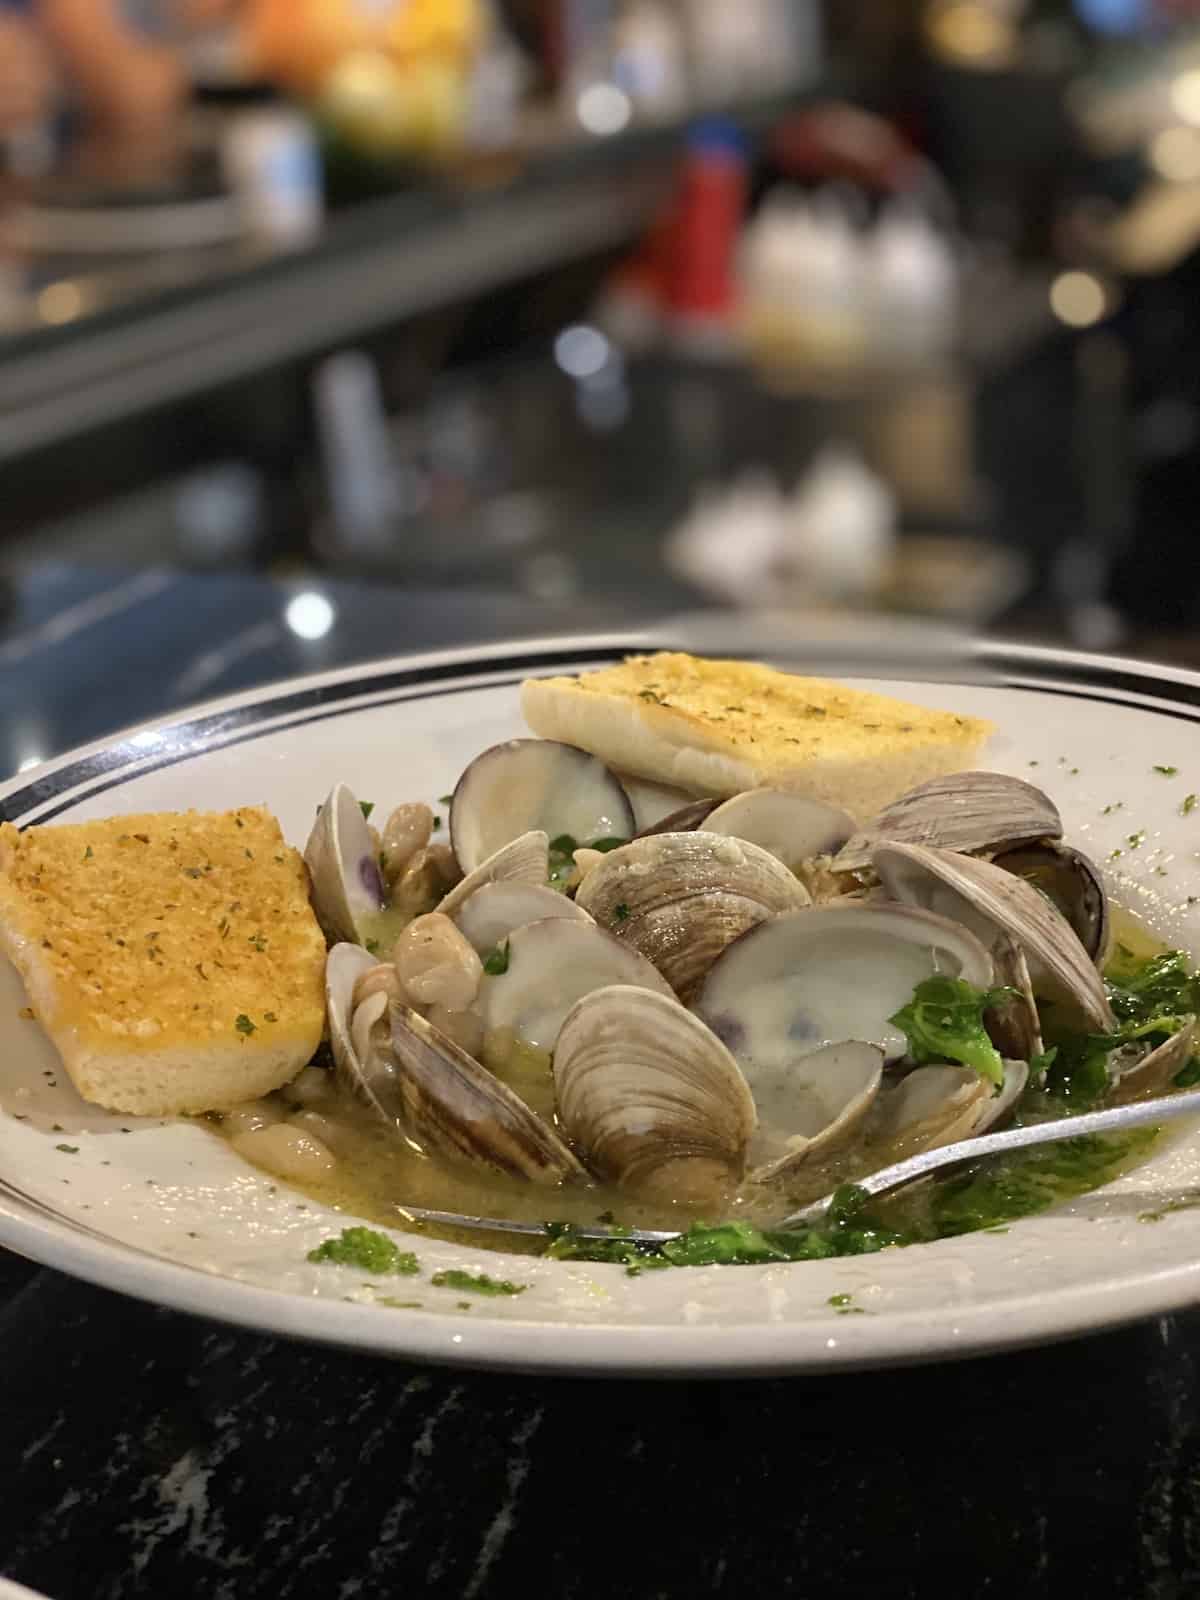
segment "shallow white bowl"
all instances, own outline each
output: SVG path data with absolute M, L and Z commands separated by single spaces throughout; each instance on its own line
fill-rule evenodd
M 1109 1188 L 995 1234 L 984 1233 L 869 1257 L 770 1267 L 691 1269 L 628 1277 L 621 1268 L 539 1260 L 421 1239 L 417 1246 L 425 1276 L 367 1287 L 361 1272 L 307 1263 L 306 1251 L 347 1221 L 257 1174 L 198 1126 L 132 1122 L 83 1105 L 59 1078 L 47 1089 L 57 1058 L 35 1024 L 19 1017 L 23 997 L 12 970 L 0 974 L 0 1098 L 11 1112 L 15 1087 L 28 1086 L 61 1127 L 0 1112 L 0 1243 L 43 1263 L 150 1301 L 272 1332 L 425 1360 L 540 1371 L 664 1374 L 766 1373 L 923 1361 L 1068 1336 L 1183 1305 L 1200 1296 L 1200 1211 L 1183 1207 L 1150 1226 L 1138 1218 L 1191 1196 L 1200 1184 L 1200 1134 L 1185 1133 Z M 644 641 L 586 639 L 405 658 L 292 682 L 206 706 L 171 724 L 134 732 L 54 761 L 0 789 L 0 812 L 19 823 L 92 819 L 123 812 L 268 803 L 294 842 L 304 843 L 316 802 L 337 778 L 382 803 L 447 792 L 468 760 L 492 742 L 523 732 L 516 690 L 522 677 L 594 665 Z M 1200 950 L 1200 818 L 1180 812 L 1184 795 L 1200 785 L 1200 675 L 1035 649 L 990 649 L 993 684 L 874 684 L 926 705 L 990 716 L 999 727 L 987 764 L 1041 783 L 1061 807 L 1068 838 L 1109 864 L 1114 892 L 1170 941 Z M 530 1285 L 522 1296 L 457 1309 L 457 1296 L 429 1285 L 431 1272 L 448 1265 L 488 1271 Z M 828 1301 L 848 1291 L 865 1315 L 838 1316 Z M 421 1311 L 379 1305 L 386 1294 L 423 1302 Z

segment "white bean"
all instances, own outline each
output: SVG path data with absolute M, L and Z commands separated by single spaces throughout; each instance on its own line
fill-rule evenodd
M 414 1004 L 443 1006 L 451 1011 L 465 1011 L 475 999 L 484 973 L 480 958 L 455 924 L 443 914 L 435 912 L 417 918 L 406 927 L 398 938 L 393 953 L 393 962 L 403 990 Z
M 339 1157 L 349 1154 L 352 1146 L 353 1136 L 332 1119 L 316 1110 L 304 1109 L 294 1114 L 289 1120 L 290 1126 L 315 1139 Z
M 223 1114 L 221 1125 L 226 1134 L 232 1138 L 237 1135 L 253 1132 L 284 1120 L 285 1112 L 282 1106 L 265 1100 L 259 1100 L 246 1103 Z
M 282 1122 L 237 1135 L 232 1141 L 233 1148 L 248 1161 L 287 1181 L 304 1182 L 327 1176 L 336 1167 L 336 1159 L 328 1146 L 311 1134 Z
M 433 829 L 433 814 L 430 807 L 422 803 L 405 803 L 395 808 L 388 817 L 383 830 L 380 848 L 384 876 L 389 885 L 395 882 L 415 855 L 429 843 Z
M 441 899 L 445 891 L 436 861 L 431 855 L 431 846 L 417 851 L 404 869 L 391 885 L 389 897 L 392 908 L 403 916 L 411 919 L 431 911 Z

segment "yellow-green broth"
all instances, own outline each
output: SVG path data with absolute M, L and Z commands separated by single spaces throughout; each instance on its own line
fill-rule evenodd
M 329 1175 L 297 1184 L 309 1197 L 355 1218 L 419 1232 L 431 1231 L 405 1213 L 411 1207 L 537 1223 L 616 1224 L 634 1228 L 685 1230 L 700 1220 L 696 1206 L 640 1202 L 600 1184 L 570 1184 L 551 1188 L 515 1181 L 478 1166 L 451 1165 L 425 1156 L 354 1099 L 334 1088 L 331 1074 L 329 1096 L 314 1108 L 335 1125 L 337 1166 Z M 1055 1144 L 993 1160 L 938 1183 L 922 1185 L 871 1209 L 903 1243 L 1001 1225 L 1100 1187 L 1148 1156 L 1159 1134 L 1156 1129 Z M 702 1207 L 705 1221 L 739 1221 L 766 1231 L 798 1206 L 856 1180 L 897 1158 L 860 1138 L 829 1159 L 806 1165 L 786 1189 L 745 1184 L 718 1207 Z M 538 1113 L 553 1120 L 554 1098 L 549 1056 L 518 1052 L 499 1073 Z M 1115 911 L 1112 971 L 1116 976 L 1164 951 L 1167 947 L 1129 912 Z M 1034 1088 L 1024 1096 L 1015 1120 L 1025 1122 L 1063 1114 L 1063 1105 Z M 507 1235 L 496 1240 L 497 1248 L 542 1250 L 542 1243 Z M 268 1101 L 278 1112 L 293 1113 L 285 1090 Z M 475 1246 L 487 1244 L 486 1235 L 469 1234 Z

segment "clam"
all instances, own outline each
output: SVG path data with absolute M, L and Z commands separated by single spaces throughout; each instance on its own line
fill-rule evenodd
M 1110 1070 L 1115 1078 L 1109 1097 L 1115 1104 L 1169 1092 L 1175 1079 L 1194 1054 L 1196 1040 L 1197 1020 L 1190 1017 L 1181 1028 L 1163 1043 L 1126 1066 L 1121 1062 L 1119 1049 L 1110 1058 Z
M 707 818 L 718 806 L 718 802 L 711 798 L 691 801 L 657 821 L 639 830 L 635 837 L 644 838 L 666 833 L 695 831 L 705 826 Z
M 1101 873 L 1095 864 L 1079 850 L 1058 842 L 1043 842 L 998 854 L 993 857 L 994 864 L 1030 883 L 1045 894 L 1062 913 L 1096 966 L 1102 970 L 1108 952 L 1110 928 L 1107 894 Z
M 353 943 L 341 942 L 333 946 L 326 957 L 325 986 L 327 1021 L 337 1080 L 346 1090 L 382 1115 L 386 1115 L 371 1086 L 377 1075 L 385 1089 L 391 1066 L 385 1061 L 373 1059 L 371 1031 L 387 1011 L 388 994 L 380 991 L 356 1008 L 352 1005 L 355 988 L 360 978 L 375 969 L 378 963 L 363 947 Z
M 553 1067 L 559 1119 L 566 1133 L 599 1177 L 643 1198 L 701 1203 L 722 1199 L 742 1177 L 748 1144 L 756 1125 L 755 1105 L 743 1075 L 722 1043 L 674 999 L 648 989 L 619 985 L 598 989 L 580 999 L 569 1012 L 559 1032 Z
M 619 985 L 652 991 L 673 1000 L 672 990 L 653 965 L 635 949 L 618 941 L 591 922 L 556 918 L 537 921 L 515 929 L 505 944 L 505 970 L 485 977 L 476 1004 L 488 1033 L 500 1032 L 537 1051 L 553 1051 L 565 1016 L 578 1001 L 594 990 Z
M 980 1135 L 1012 1111 L 1028 1081 L 1028 1067 L 1024 1062 L 1004 1061 L 1004 1081 L 998 1091 L 970 1068 L 932 1065 L 917 1068 L 878 1097 L 870 1131 L 871 1145 L 886 1148 L 888 1162 L 929 1149 Z
M 531 830 L 500 847 L 495 853 L 466 875 L 438 903 L 437 910 L 448 916 L 455 917 L 461 907 L 483 887 L 493 883 L 513 883 L 546 886 L 549 868 L 549 840 L 545 831 Z
M 889 804 L 865 829 L 851 837 L 834 859 L 834 870 L 846 872 L 869 868 L 875 847 L 883 843 L 915 844 L 966 853 L 982 851 L 992 852 L 1042 840 L 1056 840 L 1062 837 L 1062 819 L 1052 801 L 1042 791 L 1024 781 L 1000 773 L 968 772 L 935 778 Z
M 722 950 L 746 930 L 768 917 L 809 904 L 808 892 L 774 856 L 752 843 L 703 831 L 650 835 L 613 851 L 585 877 L 576 894 L 576 902 L 619 939 L 651 960 L 679 996 L 687 999 Z
M 486 1166 L 503 1174 L 537 1184 L 552 1185 L 588 1176 L 577 1158 L 548 1122 L 537 1116 L 518 1095 L 411 1008 L 394 1002 L 390 1009 L 391 1047 L 396 1064 L 395 1097 L 400 1125 L 425 1153 Z
M 1002 1055 L 1028 1062 L 1045 1050 L 1027 962 L 1020 945 L 1007 936 L 998 936 L 993 944 L 992 951 L 996 986 L 1014 990 L 1013 994 L 1001 1003 L 988 1009 L 985 1021 L 991 1039 Z
M 308 868 L 315 914 L 329 939 L 365 943 L 364 930 L 387 904 L 387 895 L 372 838 L 359 802 L 346 784 L 337 783 L 319 810 L 303 854 Z
M 848 813 L 787 790 L 766 787 L 747 791 L 724 802 L 711 811 L 703 825 L 707 832 L 728 835 L 755 844 L 777 857 L 787 868 L 795 870 L 801 863 L 837 852 L 854 835 L 856 823 Z
M 746 1063 L 744 1068 L 758 1114 L 759 1132 L 751 1147 L 752 1181 L 764 1183 L 786 1178 L 817 1154 L 829 1155 L 857 1132 L 880 1090 L 883 1073 L 883 1052 L 876 1046 L 849 1039 L 805 1054 L 796 1059 L 777 1058 L 774 1062 Z
M 594 919 L 571 899 L 541 883 L 510 881 L 490 882 L 474 891 L 454 912 L 453 919 L 468 941 L 480 956 L 487 956 L 518 928 L 536 921 L 559 918 L 591 924 Z
M 490 748 L 471 762 L 456 785 L 450 809 L 451 843 L 464 873 L 471 873 L 505 844 L 531 831 L 544 831 L 550 839 L 568 836 L 581 845 L 597 840 L 630 839 L 636 831 L 632 806 L 618 779 L 600 759 L 573 746 L 552 740 L 516 739 Z
M 961 925 L 915 907 L 857 902 L 845 905 L 809 908 L 770 920 L 744 934 L 719 957 L 698 992 L 694 1008 L 727 1045 L 748 1075 L 756 1068 L 784 1066 L 828 1045 L 854 1039 L 877 1046 L 889 1061 L 898 1061 L 907 1052 L 907 1037 L 889 1019 L 909 1002 L 918 984 L 938 972 L 962 978 L 981 989 L 992 987 L 992 959 L 976 938 Z
M 1061 1009 L 1066 1022 L 1082 1031 L 1101 1033 L 1113 1031 L 1115 1023 L 1099 972 L 1064 917 L 1049 900 L 1029 883 L 991 863 L 946 850 L 911 845 L 891 844 L 876 848 L 873 859 L 878 876 L 894 898 L 907 904 L 925 906 L 960 921 L 991 947 L 1001 931 L 1020 946 L 1027 962 L 1032 988 Z
M 500 1173 L 547 1185 L 586 1176 L 579 1162 L 552 1127 L 532 1112 L 524 1101 L 415 1011 L 376 992 L 351 1012 L 354 984 L 375 962 L 362 948 L 343 942 L 330 951 L 326 967 L 326 993 L 329 1030 L 338 1081 L 412 1151 L 484 1164 Z

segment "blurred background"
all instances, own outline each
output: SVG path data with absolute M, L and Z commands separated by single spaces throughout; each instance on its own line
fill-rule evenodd
M 378 652 L 515 633 L 623 625 L 702 606 L 793 609 L 799 618 L 877 611 L 963 622 L 1012 635 L 1200 663 L 1200 567 L 1193 550 L 1200 451 L 1200 0 L 0 0 L 0 770 L 28 767 L 64 744 L 206 694 Z

